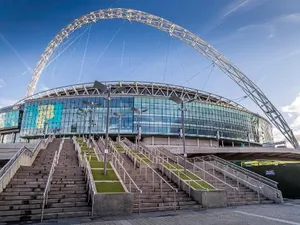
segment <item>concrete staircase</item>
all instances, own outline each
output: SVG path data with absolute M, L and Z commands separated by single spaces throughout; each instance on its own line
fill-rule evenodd
M 258 198 L 258 193 L 242 184 L 237 185 L 237 181 L 233 179 L 227 177 L 225 182 L 234 187 L 238 187 L 239 185 L 239 191 L 236 191 L 236 196 L 235 198 L 234 191 L 234 190 L 220 181 L 211 176 L 207 175 L 206 176 L 206 180 L 212 184 L 219 189 L 222 189 L 227 191 L 227 196 L 228 206 L 241 205 L 265 204 L 275 203 L 273 202 L 275 201 L 270 200 L 262 195 L 260 194 Z M 214 172 L 212 169 L 208 169 L 207 171 L 214 175 L 218 178 L 222 180 L 224 179 L 224 175 L 220 172 L 215 170 Z
M 16 222 L 40 220 L 43 200 L 43 195 L 55 152 L 58 151 L 61 139 L 54 139 L 54 141 L 48 145 L 47 149 L 41 150 L 36 159 L 31 167 L 21 167 L 5 189 L 0 195 L 0 222 L 8 222 L 12 221 Z M 87 194 L 85 188 L 85 182 L 84 171 L 79 167 L 75 150 L 71 139 L 66 139 L 63 146 L 57 167 L 56 167 L 50 187 L 50 191 L 48 196 L 48 200 L 44 210 L 44 219 L 54 219 L 72 217 L 86 216 L 90 215 L 91 209 L 87 202 Z
M 162 194 L 161 192 L 160 183 L 159 179 L 155 177 L 154 182 L 154 189 L 153 186 L 153 181 L 152 174 L 149 169 L 149 176 L 147 180 L 146 180 L 145 176 L 140 174 L 138 169 L 134 169 L 133 162 L 124 154 L 126 153 L 121 153 L 124 160 L 124 166 L 126 170 L 138 186 L 143 192 L 140 196 L 141 203 L 140 208 L 140 212 L 148 212 L 168 210 L 174 210 L 174 191 L 166 184 L 162 184 Z M 200 209 L 201 207 L 197 202 L 192 199 L 183 191 L 178 190 L 176 194 L 176 209 Z M 133 212 L 139 212 L 139 193 L 134 191 L 134 207 Z M 169 182 L 173 188 L 178 188 L 176 184 Z M 157 172 L 163 177 L 163 175 L 159 171 L 155 171 Z M 168 181 L 168 177 L 164 177 L 164 179 Z M 143 172 L 145 171 L 143 168 Z
M 60 140 L 54 138 L 54 141 L 48 145 L 47 149 L 41 150 L 38 155 L 31 167 L 22 167 L 18 170 L 13 178 L 2 193 L 0 195 L 0 222 L 17 221 L 21 221 L 36 220 L 40 219 L 43 199 L 43 194 L 45 186 L 51 166 L 55 152 L 55 151 L 59 149 Z
M 92 208 L 88 205 L 87 198 L 87 193 L 86 189 L 85 180 L 84 170 L 78 166 L 78 161 L 74 145 L 72 139 L 65 139 L 63 147 L 60 156 L 58 164 L 56 167 L 53 177 L 48 198 L 48 201 L 45 207 L 44 214 L 44 219 L 56 219 L 61 218 L 72 217 L 89 216 Z

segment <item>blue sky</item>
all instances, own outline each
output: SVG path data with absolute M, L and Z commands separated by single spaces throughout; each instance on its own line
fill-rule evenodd
M 300 134 L 300 62 L 300 0 L 294 0 L 180 0 L 66 0 L 62 1 L 56 0 L 49 1 L 31 0 L 2 0 L 0 4 L 0 106 L 10 105 L 24 96 L 31 77 L 31 73 L 44 49 L 51 40 L 62 28 L 75 19 L 91 11 L 112 7 L 130 8 L 140 10 L 160 16 L 188 29 L 215 47 L 259 85 L 275 106 L 281 110 L 296 134 Z M 36 91 L 41 91 L 49 88 L 81 82 L 88 82 L 97 80 L 136 80 L 165 82 L 183 85 L 212 92 L 233 99 L 239 98 L 245 95 L 238 86 L 216 68 L 212 68 L 211 62 L 206 59 L 190 47 L 160 31 L 142 24 L 120 20 L 105 20 L 83 28 L 71 35 L 55 53 L 53 57 L 61 55 L 43 72 Z M 246 98 L 240 103 L 255 112 L 261 113 L 257 106 Z M 278 132 L 274 131 L 275 136 L 280 138 Z M 74 40 L 73 44 L 66 48 Z

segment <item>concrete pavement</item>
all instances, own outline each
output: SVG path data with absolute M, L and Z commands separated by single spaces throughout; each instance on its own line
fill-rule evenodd
M 84 223 L 79 223 L 77 224 L 94 225 L 153 225 L 157 224 L 164 225 L 200 225 L 204 224 L 207 225 L 211 224 L 216 225 L 269 225 L 282 225 L 286 224 L 295 225 L 300 225 L 300 204 L 292 201 L 282 205 L 278 205 L 274 204 L 270 205 L 243 206 L 219 209 L 214 209 L 198 211 L 186 211 L 155 213 L 151 213 L 136 215 L 132 215 L 125 218 L 109 217 L 87 221 Z

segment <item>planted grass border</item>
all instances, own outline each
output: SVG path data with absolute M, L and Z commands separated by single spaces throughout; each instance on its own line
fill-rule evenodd
M 96 155 L 94 148 L 90 148 L 90 152 L 88 152 L 88 147 L 86 143 L 82 140 L 78 142 L 80 146 L 82 155 L 86 154 L 88 161 L 90 165 L 92 174 L 96 188 L 97 193 L 124 193 L 125 191 L 117 175 L 113 169 L 109 161 L 107 164 L 107 168 L 106 175 L 103 174 L 104 163 L 103 161 L 99 161 Z
M 121 183 L 119 182 L 95 182 L 96 189 L 97 193 L 124 193 L 125 191 Z
M 184 168 L 176 163 L 164 163 L 163 166 L 168 169 L 174 173 L 188 184 L 188 185 L 197 190 L 215 190 L 215 188 L 207 182 L 202 179 L 195 174 L 188 171 L 186 172 L 184 172 Z
M 140 153 L 136 150 L 129 150 L 134 156 L 135 157 L 137 158 L 137 162 L 141 162 L 142 161 L 146 163 L 152 163 L 152 162 L 145 154 L 141 153 Z
M 123 147 L 119 144 L 115 143 L 117 144 L 113 144 L 115 148 L 118 152 L 124 152 L 125 151 Z

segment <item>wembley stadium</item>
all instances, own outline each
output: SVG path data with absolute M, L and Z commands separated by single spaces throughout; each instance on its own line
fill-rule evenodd
M 183 98 L 185 115 L 184 117 L 186 145 L 209 146 L 260 146 L 267 142 L 273 142 L 272 126 L 265 118 L 248 110 L 232 100 L 210 93 L 199 90 L 169 84 L 129 81 L 102 82 L 111 89 L 108 128 L 110 137 L 116 137 L 118 133 L 132 139 L 137 135 L 139 122 L 141 126 L 141 137 L 143 142 L 147 144 L 163 144 L 180 145 L 181 119 L 180 106 L 170 99 L 171 95 Z M 107 93 L 95 88 L 93 83 L 84 83 L 55 88 L 35 94 L 22 100 L 11 106 L 0 109 L 0 143 L 31 142 L 39 138 L 53 134 L 65 136 L 82 135 L 104 135 L 106 131 L 107 102 Z M 131 109 L 140 109 L 140 118 L 138 112 Z

